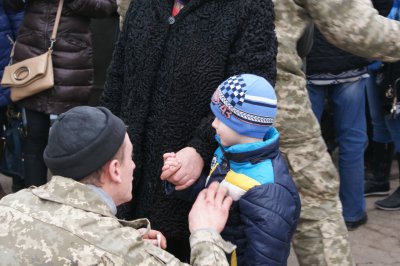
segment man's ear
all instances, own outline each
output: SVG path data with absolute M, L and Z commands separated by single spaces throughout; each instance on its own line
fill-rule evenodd
M 109 162 L 106 167 L 107 167 L 107 172 L 110 178 L 110 181 L 118 183 L 122 183 L 121 174 L 121 168 L 120 170 L 121 165 L 119 161 L 116 159 L 114 159 L 110 161 Z

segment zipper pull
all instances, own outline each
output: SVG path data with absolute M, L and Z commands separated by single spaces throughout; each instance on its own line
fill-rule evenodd
M 397 100 L 397 96 L 394 96 L 392 104 L 391 112 L 390 110 L 391 114 L 395 117 L 394 118 L 396 117 L 396 113 L 397 105 L 396 106 Z
M 11 46 L 12 45 L 13 46 L 15 42 L 14 41 L 12 37 L 8 34 L 6 34 L 7 39 L 9 40 Z

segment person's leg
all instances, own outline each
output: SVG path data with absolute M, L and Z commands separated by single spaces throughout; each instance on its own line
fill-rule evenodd
M 400 118 L 394 119 L 393 119 L 386 117 L 386 121 L 392 137 L 394 141 L 395 145 L 396 156 L 399 167 L 399 182 L 400 180 Z M 400 185 L 394 192 L 386 198 L 375 202 L 375 207 L 379 209 L 386 210 L 394 211 L 395 210 L 400 210 Z
M 5 112 L 3 108 L 0 108 L 0 121 L 1 129 L 0 129 L 2 136 L 3 134 L 3 126 L 5 123 L 5 119 L 1 119 L 6 116 L 5 115 L 4 111 Z M 4 196 L 8 195 L 7 194 L 4 190 L 0 182 L 0 201 Z M 0 143 L 2 146 L 0 148 L 4 149 L 4 140 L 0 142 Z M 0 151 L 3 153 L 4 153 L 4 150 Z
M 3 127 L 6 123 L 6 108 L 4 107 L 0 107 L 0 133 L 3 137 L 4 132 L 3 131 Z M 0 199 L 6 195 L 5 191 L 3 189 L 1 183 L 0 185 Z M 1 152 L 3 154 L 4 152 L 4 145 L 5 143 L 3 139 L 1 139 L 0 142 L 1 148 L 0 146 Z
M 340 187 L 340 197 L 343 207 L 343 217 L 346 222 L 357 222 L 365 218 L 364 180 L 364 151 L 367 144 L 367 129 L 365 117 L 365 78 L 358 81 L 345 83 L 336 85 L 331 95 L 336 132 L 339 144 L 339 165 Z
M 25 185 L 28 187 L 32 185 L 38 186 L 47 183 L 47 168 L 44 162 L 43 156 L 43 152 L 47 144 L 48 140 L 48 135 L 50 124 L 49 115 L 29 110 L 26 110 L 27 122 L 27 135 L 25 139 L 24 146 L 24 158 L 25 180 Z
M 374 72 L 370 72 L 370 78 L 368 78 L 366 83 L 368 102 L 373 132 L 371 145 L 372 149 L 372 177 L 368 178 L 365 183 L 365 187 L 364 196 L 384 195 L 388 195 L 390 188 L 389 178 L 393 153 L 392 137 L 389 131 L 383 114 L 381 109 L 380 96 L 379 91 L 376 85 L 376 76 Z
M 277 83 L 275 87 L 278 99 L 278 114 L 276 120 L 276 126 L 281 135 L 280 148 L 287 160 L 290 172 L 295 182 L 301 198 L 302 208 L 298 225 L 293 238 L 293 246 L 300 265 L 354 265 L 348 241 L 348 233 L 342 215 L 342 207 L 338 196 L 339 180 L 338 174 L 321 136 L 319 124 L 312 111 L 304 79 L 299 76 L 287 74 L 278 69 Z
M 369 111 L 370 111 L 371 121 L 373 128 L 373 141 L 380 143 L 388 143 L 392 142 L 392 138 L 386 123 L 385 120 L 384 114 L 382 113 L 382 109 L 380 101 L 380 95 L 379 90 L 376 85 L 376 76 L 374 72 L 370 72 L 370 77 L 366 81 L 366 90 L 367 94 Z
M 333 106 L 334 118 L 337 137 L 339 144 L 339 163 L 340 185 L 340 197 L 343 207 L 343 215 L 346 222 L 358 222 L 365 218 L 364 179 L 364 152 L 367 142 L 366 126 L 365 107 L 365 78 L 361 80 L 347 83 L 339 84 L 331 91 L 330 96 Z M 348 229 L 356 229 L 351 225 L 357 225 L 348 223 Z
M 322 112 L 323 114 L 324 109 L 324 105 L 326 93 L 328 86 L 323 86 L 308 84 L 307 86 L 308 94 L 310 99 L 311 105 L 312 110 L 318 121 L 321 122 Z
M 366 179 L 365 184 L 364 196 L 380 196 L 389 195 L 390 185 L 389 179 L 393 157 L 394 146 L 392 142 L 388 143 L 373 142 L 371 143 L 372 147 L 372 163 L 371 161 L 372 169 L 372 176 Z
M 332 114 L 330 106 L 326 104 L 327 102 L 326 100 L 327 92 L 330 86 L 326 85 L 316 85 L 308 84 L 307 87 L 309 96 L 311 103 L 312 109 L 315 115 L 319 122 L 321 129 L 322 136 L 327 146 L 329 154 L 335 149 L 336 145 L 335 135 L 335 131 L 333 127 L 333 121 Z

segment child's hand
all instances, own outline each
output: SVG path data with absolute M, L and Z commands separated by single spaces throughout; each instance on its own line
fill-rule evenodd
M 160 178 L 169 182 L 175 186 L 175 190 L 182 190 L 187 188 L 196 182 L 200 176 L 204 165 L 204 161 L 198 152 L 192 147 L 186 147 L 175 153 L 167 153 L 163 156 L 165 161 L 174 159 L 178 160 L 179 166 L 174 165 L 174 168 L 170 167 L 166 170 L 162 172 Z
M 171 176 L 177 172 L 181 167 L 181 163 L 179 159 L 176 158 L 176 154 L 173 152 L 169 153 L 165 153 L 163 156 L 164 162 L 162 169 L 161 177 L 160 175 L 161 180 L 167 180 L 168 182 L 167 178 Z

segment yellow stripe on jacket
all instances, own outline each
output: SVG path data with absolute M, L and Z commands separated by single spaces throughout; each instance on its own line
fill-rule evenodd
M 230 170 L 227 174 L 224 180 L 246 191 L 255 186 L 259 185 L 261 184 L 257 181 L 243 174 L 240 174 Z

